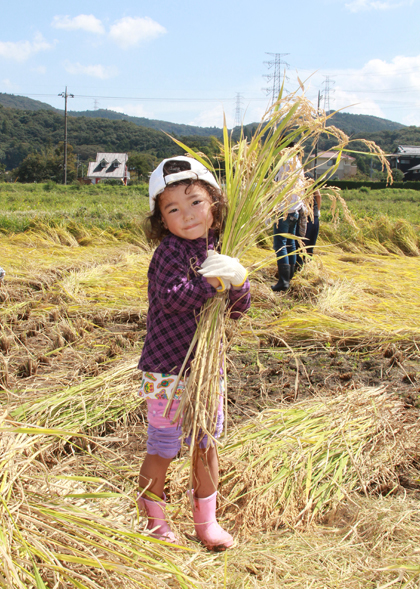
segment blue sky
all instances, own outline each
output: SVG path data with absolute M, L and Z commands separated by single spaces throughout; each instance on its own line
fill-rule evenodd
M 420 0 L 330 0 L 283 2 L 276 0 L 214 0 L 208 3 L 188 0 L 169 0 L 110 2 L 43 0 L 37 2 L 22 0 L 16 4 L 3 1 L 0 28 L 0 91 L 28 96 L 62 108 L 64 100 L 57 96 L 66 86 L 75 97 L 69 100 L 69 110 L 106 108 L 132 115 L 205 126 L 222 126 L 224 110 L 230 127 L 234 124 L 238 93 L 241 98 L 241 114 L 245 123 L 259 120 L 269 101 L 263 89 L 271 84 L 262 76 L 273 74 L 274 68 L 264 63 L 273 59 L 266 53 L 285 54 L 281 59 L 289 64 L 287 88 L 291 91 L 297 88 L 297 76 L 305 81 L 305 93 L 316 103 L 318 91 L 324 89 L 327 75 L 330 81 L 330 107 L 348 112 L 374 115 L 409 125 L 420 125 Z

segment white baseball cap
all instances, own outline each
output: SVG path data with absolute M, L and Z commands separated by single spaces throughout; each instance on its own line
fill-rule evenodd
M 205 166 L 195 159 L 191 157 L 181 156 L 177 156 L 172 158 L 164 159 L 152 173 L 149 182 L 149 200 L 150 210 L 153 212 L 155 208 L 155 201 L 157 196 L 163 192 L 168 185 L 186 179 L 201 180 L 220 190 L 220 188 L 214 176 Z

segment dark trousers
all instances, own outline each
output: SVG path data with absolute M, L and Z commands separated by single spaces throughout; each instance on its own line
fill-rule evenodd
M 278 263 L 287 265 L 288 264 L 295 264 L 296 260 L 296 254 L 292 253 L 296 248 L 296 244 L 295 240 L 279 234 L 287 234 L 296 235 L 297 223 L 299 218 L 298 213 L 289 213 L 286 219 L 280 218 L 277 223 L 274 223 L 273 233 L 274 249 L 276 253 Z
M 304 244 L 306 249 L 305 252 L 308 255 L 313 256 L 313 249 L 316 244 L 317 239 L 319 232 L 319 218 L 315 216 L 313 222 L 308 218 L 306 233 L 305 235 L 306 239 Z M 302 255 L 298 254 L 297 257 L 296 263 L 299 267 L 303 264 L 303 260 Z

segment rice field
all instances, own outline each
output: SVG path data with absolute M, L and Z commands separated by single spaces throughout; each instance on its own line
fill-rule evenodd
M 145 410 L 137 395 L 139 376 L 136 366 L 144 337 L 147 308 L 147 268 L 152 252 L 139 227 L 144 199 L 137 209 L 136 193 L 114 189 L 100 216 L 74 214 L 96 197 L 84 187 L 86 203 L 72 202 L 72 186 L 64 193 L 39 186 L 27 195 L 27 212 L 6 210 L 3 201 L 8 192 L 1 190 L 0 266 L 6 269 L 6 279 L 0 288 L 0 552 L 0 587 L 68 588 L 154 587 L 217 588 L 418 588 L 420 580 L 420 455 L 419 400 L 420 394 L 420 257 L 416 251 L 418 227 L 402 219 L 374 217 L 368 234 L 362 227 L 358 233 L 344 223 L 337 227 L 324 220 L 318 253 L 294 280 L 290 292 L 275 296 L 269 287 L 274 281 L 275 267 L 271 250 L 253 247 L 242 261 L 251 271 L 253 303 L 249 316 L 229 332 L 232 391 L 227 437 L 220 446 L 221 476 L 219 518 L 237 539 L 233 549 L 223 554 L 209 553 L 196 542 L 187 498 L 188 458 L 186 454 L 173 463 L 167 489 L 170 518 L 182 541 L 178 551 L 148 537 L 135 502 L 138 471 L 146 446 Z M 375 386 L 362 386 L 353 375 L 332 386 L 330 379 L 316 385 L 307 360 L 319 354 L 334 361 L 381 360 L 384 370 Z M 280 377 L 267 372 L 267 358 L 278 371 L 290 364 L 296 377 L 286 393 Z M 262 378 L 259 390 L 251 392 L 251 369 Z M 35 203 L 36 193 L 49 195 L 56 204 Z M 243 358 L 241 373 L 237 370 L 236 358 Z M 386 370 L 400 378 L 386 379 Z

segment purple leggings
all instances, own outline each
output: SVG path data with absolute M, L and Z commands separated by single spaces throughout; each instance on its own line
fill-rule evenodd
M 147 453 L 153 455 L 158 455 L 163 458 L 168 459 L 172 459 L 179 453 L 181 446 L 181 436 L 182 434 L 180 425 L 175 425 L 170 422 L 174 417 L 180 401 L 175 399 L 172 403 L 168 417 L 162 417 L 168 400 L 147 399 L 148 417 L 148 430 Z M 219 438 L 222 432 L 224 423 L 223 402 L 223 395 L 220 395 L 220 399 L 218 407 L 216 426 L 214 437 Z M 208 444 L 207 434 L 200 443 L 200 448 L 206 448 Z M 189 446 L 190 438 L 186 438 L 186 442 Z

